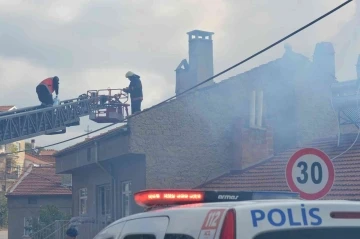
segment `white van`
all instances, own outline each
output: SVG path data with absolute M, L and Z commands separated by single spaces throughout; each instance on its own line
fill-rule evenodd
M 358 239 L 360 235 L 360 202 L 323 200 L 315 201 L 307 201 L 296 199 L 297 195 L 289 193 L 265 192 L 231 192 L 188 190 L 146 190 L 135 194 L 135 202 L 150 209 L 155 206 L 166 208 L 152 210 L 123 218 L 109 225 L 98 234 L 94 239 L 344 239 Z

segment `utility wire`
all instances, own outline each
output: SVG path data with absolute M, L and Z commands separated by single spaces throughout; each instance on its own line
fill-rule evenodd
M 275 46 L 297 34 L 316 23 L 337 11 L 354 0 L 348 0 L 343 3 L 328 12 L 324 14 L 307 24 L 303 26 L 282 38 L 259 51 L 243 60 L 232 66 L 209 78 L 184 91 L 165 100 L 157 104 L 146 110 L 136 113 L 138 114 L 128 116 L 127 118 L 119 122 L 111 124 L 81 135 L 65 140 L 55 143 L 40 147 L 36 149 L 41 149 L 54 146 L 80 138 L 99 131 L 110 127 L 116 124 L 122 123 L 126 120 L 141 114 L 147 111 L 155 108 L 160 106 L 169 101 L 190 91 L 208 82 L 213 79 L 218 77 L 239 66 L 259 55 L 267 51 Z M 31 150 L 23 150 L 14 153 L 29 151 Z

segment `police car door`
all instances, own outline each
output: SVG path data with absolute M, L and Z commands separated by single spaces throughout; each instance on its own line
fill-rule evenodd
M 140 218 L 136 219 L 127 221 L 121 233 L 120 239 L 164 239 L 167 229 L 169 221 L 169 218 L 165 216 L 156 217 Z

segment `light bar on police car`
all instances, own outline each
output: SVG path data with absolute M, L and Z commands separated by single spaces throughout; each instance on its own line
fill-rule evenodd
M 141 206 L 162 205 L 173 205 L 180 204 L 201 203 L 220 202 L 233 201 L 258 200 L 265 199 L 299 199 L 299 193 L 281 192 L 271 192 L 260 191 L 256 192 L 246 191 L 213 191 L 191 190 L 167 189 L 149 189 L 151 190 L 146 190 L 135 193 L 134 196 L 136 203 Z

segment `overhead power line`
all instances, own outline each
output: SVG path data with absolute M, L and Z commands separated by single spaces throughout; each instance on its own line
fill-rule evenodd
M 275 46 L 297 34 L 316 23 L 332 14 L 342 8 L 354 0 L 348 0 L 333 9 L 317 18 L 309 23 L 303 26 L 282 38 L 243 60 L 230 67 L 211 77 L 182 92 L 167 99 L 157 104 L 146 110 L 133 115 L 128 116 L 127 119 L 137 116 L 149 110 L 151 110 L 164 104 L 171 100 L 192 90 L 220 76 L 241 65 L 259 55 L 267 51 Z M 117 124 L 125 122 L 125 119 L 122 121 L 108 125 L 84 134 L 65 140 L 55 143 L 40 147 L 37 149 L 41 149 L 50 147 L 71 141 L 88 135 L 102 130 L 108 128 Z M 21 151 L 17 151 L 17 153 L 28 151 L 32 150 L 23 150 Z

